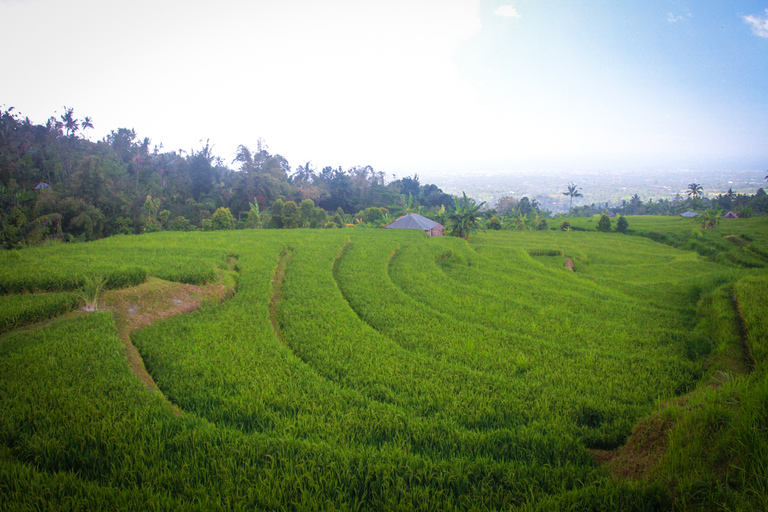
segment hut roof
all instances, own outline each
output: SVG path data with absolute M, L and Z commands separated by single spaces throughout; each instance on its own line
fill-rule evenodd
M 700 215 L 700 213 L 693 211 L 687 211 L 684 213 L 680 214 L 680 216 L 690 218 Z
M 429 230 L 439 226 L 442 228 L 442 225 L 432 220 L 415 213 L 410 213 L 401 217 L 384 227 L 388 228 L 409 229 Z

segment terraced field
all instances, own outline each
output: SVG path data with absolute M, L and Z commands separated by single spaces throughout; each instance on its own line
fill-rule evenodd
M 592 509 L 659 510 L 693 502 L 708 507 L 724 493 L 715 476 L 705 492 L 669 487 L 669 476 L 685 470 L 671 454 L 650 478 L 628 480 L 597 461 L 626 444 L 636 426 L 695 390 L 710 389 L 711 377 L 735 359 L 751 359 L 753 370 L 733 383 L 764 382 L 760 284 L 765 271 L 736 268 L 641 237 L 583 232 L 488 232 L 471 239 L 429 238 L 413 231 L 346 229 L 171 233 L 115 237 L 95 243 L 0 253 L 0 284 L 6 332 L 0 339 L 0 502 L 10 510 L 66 509 L 75 510 L 510 510 Z M 237 291 L 231 298 L 151 325 L 130 336 L 158 390 L 150 392 L 127 362 L 117 312 L 72 313 L 43 324 L 20 327 L 72 309 L 72 291 L 92 275 L 108 276 L 110 288 L 127 290 L 149 277 L 195 284 L 226 282 Z M 751 506 L 768 496 L 755 483 L 765 474 L 751 468 L 727 503 Z M 739 328 L 755 333 L 745 355 Z M 746 328 L 728 299 L 738 293 Z M 574 260 L 574 272 L 563 266 L 566 258 Z M 761 401 L 753 408 L 758 422 Z

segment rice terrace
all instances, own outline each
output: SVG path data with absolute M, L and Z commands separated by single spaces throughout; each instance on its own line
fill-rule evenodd
M 357 229 L 170 232 L 116 236 L 92 242 L 0 252 L 0 499 L 1 510 L 759 510 L 768 503 L 768 322 L 766 316 L 768 233 L 764 218 L 724 220 L 718 229 L 695 233 L 687 218 L 629 217 L 634 234 L 595 232 L 591 218 L 570 219 L 581 230 L 490 231 L 469 237 L 428 237 L 414 230 Z M 96 312 L 82 312 L 77 292 L 87 278 L 105 278 Z

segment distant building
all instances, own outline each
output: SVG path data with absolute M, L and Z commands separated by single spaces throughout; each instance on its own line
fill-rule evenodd
M 430 219 L 415 213 L 410 213 L 399 218 L 393 222 L 385 226 L 385 228 L 396 229 L 418 229 L 423 231 L 430 236 L 442 236 L 443 232 L 444 226 Z
M 52 188 L 47 182 L 41 181 L 34 187 L 35 190 L 50 189 Z
M 680 214 L 681 217 L 692 218 L 700 215 L 700 213 L 694 211 L 690 211 L 690 210 L 684 213 Z
M 725 214 L 725 218 L 728 219 L 739 219 L 738 214 L 737 214 L 734 212 L 730 211 Z

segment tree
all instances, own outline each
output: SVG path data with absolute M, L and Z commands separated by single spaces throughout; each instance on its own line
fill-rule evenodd
M 622 214 L 618 219 L 616 227 L 616 231 L 619 232 L 626 234 L 627 232 L 628 226 L 628 222 L 625 217 Z
M 286 201 L 283 206 L 281 211 L 282 223 L 282 227 L 287 229 L 300 228 L 302 225 L 301 211 L 298 206 L 294 201 Z
M 723 213 L 723 209 L 718 207 L 716 208 L 709 208 L 704 214 L 704 220 L 702 226 L 703 229 L 710 229 L 718 227 Z
M 570 182 L 567 187 L 567 191 L 563 192 L 563 195 L 570 196 L 569 212 L 572 207 L 572 202 L 574 197 L 583 197 L 583 194 L 579 191 L 579 187 L 577 187 L 574 183 Z
M 276 199 L 270 208 L 272 223 L 275 228 L 283 228 L 282 213 L 284 203 L 281 199 Z
M 701 197 L 703 190 L 702 185 L 694 182 L 689 184 L 687 193 L 690 198 L 695 201 Z
M 477 204 L 468 198 L 464 192 L 461 202 L 458 197 L 454 198 L 455 204 L 454 211 L 448 215 L 448 223 L 449 233 L 453 236 L 458 236 L 468 241 L 470 234 L 483 226 L 482 216 L 479 212 L 480 208 L 486 203 L 484 202 Z
M 94 127 L 93 123 L 92 122 L 92 118 L 88 116 L 85 116 L 81 123 L 81 129 L 83 132 L 87 129 L 93 129 Z
M 254 200 L 253 204 L 249 202 L 250 209 L 247 218 L 246 223 L 247 227 L 252 229 L 256 229 L 261 227 L 261 219 L 260 212 L 258 204 Z
M 65 113 L 61 117 L 61 121 L 67 133 L 67 137 L 72 137 L 76 133 L 80 126 L 79 121 L 75 118 L 73 113 L 73 109 L 65 106 Z
M 301 201 L 299 208 L 300 210 L 301 219 L 303 227 L 311 227 L 312 221 L 315 214 L 315 207 L 314 202 L 310 199 L 305 199 Z
M 530 225 L 527 214 L 523 213 L 522 208 L 519 207 L 511 213 L 508 218 L 507 228 L 512 230 L 516 230 L 521 231 L 530 229 Z
M 611 228 L 611 222 L 610 217 L 606 214 L 602 214 L 596 227 L 596 230 L 602 232 L 610 232 Z
M 211 219 L 211 230 L 229 230 L 234 229 L 234 217 L 228 208 L 219 207 L 214 213 Z

